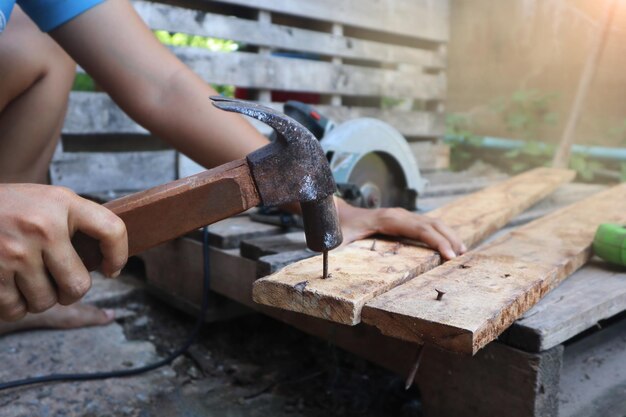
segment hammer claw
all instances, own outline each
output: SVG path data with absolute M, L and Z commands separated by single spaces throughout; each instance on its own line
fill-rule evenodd
M 290 142 L 294 135 L 309 134 L 314 138 L 312 134 L 298 122 L 271 108 L 253 102 L 229 98 L 221 96 L 211 96 L 210 98 L 214 106 L 222 110 L 232 112 L 239 113 L 256 119 L 272 127 L 286 142 Z

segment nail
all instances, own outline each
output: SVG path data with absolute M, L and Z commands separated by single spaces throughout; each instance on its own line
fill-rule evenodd
M 414 381 L 418 371 L 424 349 L 424 345 L 420 345 L 417 352 L 415 362 L 409 373 L 409 374 L 405 383 L 405 390 L 408 390 L 412 385 Z
M 370 250 L 373 251 L 375 251 L 376 244 L 377 240 L 375 239 L 374 239 L 371 246 Z
M 121 274 L 121 270 L 122 269 L 118 270 L 109 275 L 109 278 L 116 278 Z
M 461 248 L 461 252 L 466 252 L 467 250 L 467 248 L 465 244 L 462 244 Z
M 400 242 L 396 242 L 396 243 L 392 251 L 392 254 L 397 254 L 399 249 L 401 248 L 402 244 Z
M 435 290 L 437 293 L 436 301 L 441 301 L 443 297 L 446 293 L 445 291 L 442 291 L 438 289 L 435 289 Z
M 102 309 L 103 313 L 104 313 L 108 320 L 113 320 L 115 317 L 115 311 L 112 309 Z

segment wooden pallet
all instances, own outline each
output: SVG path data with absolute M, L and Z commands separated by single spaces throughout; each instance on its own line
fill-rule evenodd
M 616 319 L 626 308 L 626 273 L 606 270 L 599 262 L 586 266 L 547 296 L 508 329 L 497 342 L 493 342 L 471 359 L 426 346 L 416 381 L 422 393 L 426 416 L 483 416 L 487 415 L 526 416 L 553 416 L 613 415 L 624 407 L 623 390 L 626 385 L 626 370 L 622 365 L 626 357 L 623 332 L 626 327 L 626 319 Z M 226 248 L 211 247 L 212 288 L 215 293 L 289 324 L 306 332 L 326 339 L 345 349 L 380 365 L 405 375 L 409 372 L 417 353 L 417 345 L 381 335 L 374 327 L 363 324 L 351 327 L 335 324 L 319 319 L 258 305 L 252 302 L 251 287 L 257 277 L 295 260 L 313 255 L 306 250 L 302 232 L 262 225 L 263 230 L 244 216 L 213 225 L 212 235 L 223 235 Z M 188 309 L 197 308 L 202 264 L 201 243 L 193 236 L 172 242 L 141 255 L 145 262 L 149 286 L 160 289 L 168 301 L 184 301 Z M 535 218 L 598 190 L 598 186 L 571 184 L 562 187 L 549 198 L 521 215 L 513 224 Z M 595 324 L 610 317 L 614 322 L 599 331 Z M 240 240 L 228 225 L 233 224 L 242 233 Z M 475 183 L 481 178 L 467 176 Z M 211 236 L 214 242 L 221 241 L 217 236 Z
M 247 89 L 249 98 L 281 110 L 283 104 L 277 93 L 304 93 L 319 96 L 319 110 L 337 122 L 362 117 L 374 117 L 393 125 L 407 138 L 422 170 L 447 168 L 450 150 L 440 140 L 444 132 L 443 100 L 446 88 L 445 67 L 446 45 L 448 38 L 448 1 L 411 0 L 367 1 L 347 0 L 313 2 L 302 0 L 268 0 L 263 2 L 235 0 L 206 1 L 192 0 L 181 6 L 134 0 L 135 9 L 151 29 L 236 40 L 242 46 L 238 51 L 226 53 L 187 47 L 171 47 L 172 52 L 209 83 L 235 86 Z M 178 155 L 129 118 L 105 93 L 72 92 L 63 130 L 63 145 L 53 159 L 51 173 L 52 183 L 70 187 L 81 194 L 142 189 L 197 172 L 202 169 L 182 155 Z M 262 133 L 269 134 L 269 128 L 258 121 L 249 119 Z

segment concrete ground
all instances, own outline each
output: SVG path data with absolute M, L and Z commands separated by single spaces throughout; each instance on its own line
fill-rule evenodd
M 420 416 L 420 405 L 415 390 L 404 391 L 402 379 L 323 342 L 263 316 L 251 314 L 234 320 L 205 325 L 198 342 L 183 356 L 170 365 L 138 376 L 95 381 L 45 384 L 0 392 L 0 417 L 37 416 L 189 416 L 304 416 L 308 417 L 349 416 Z M 107 326 L 60 331 L 42 330 L 24 332 L 0 337 L 0 381 L 53 373 L 106 371 L 141 366 L 162 357 L 183 343 L 195 320 L 148 296 L 139 278 L 127 274 L 116 280 L 108 280 L 94 274 L 94 286 L 84 301 L 104 307 L 116 308 L 117 321 Z

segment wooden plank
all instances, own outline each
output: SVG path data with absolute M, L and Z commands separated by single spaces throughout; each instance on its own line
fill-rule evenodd
M 429 68 L 443 68 L 445 64 L 442 56 L 435 51 L 368 40 L 288 26 L 273 24 L 263 24 L 257 21 L 161 4 L 141 1 L 134 1 L 133 6 L 147 25 L 154 29 L 166 30 L 170 32 L 179 32 L 196 35 L 226 39 L 262 47 L 304 52 L 326 56 L 332 56 L 362 60 L 371 62 L 406 63 Z
M 449 1 L 412 0 L 395 0 L 382 2 L 378 0 L 344 0 L 340 1 L 326 0 L 319 0 L 315 2 L 304 0 L 277 0 L 261 2 L 254 0 L 220 0 L 224 3 L 239 5 L 303 17 L 311 19 L 324 20 L 362 28 L 439 42 L 447 41 L 449 37 Z
M 63 134 L 67 135 L 108 134 L 148 134 L 146 130 L 131 119 L 105 93 L 71 92 L 68 111 L 63 128 Z M 425 136 L 430 137 L 441 136 L 444 130 L 443 117 L 437 113 L 429 112 L 391 110 L 363 107 L 337 107 L 321 105 L 316 107 L 319 111 L 337 122 L 341 122 L 359 117 L 373 117 L 389 123 L 400 131 L 404 136 L 415 137 Z M 265 135 L 269 134 L 272 130 L 268 126 L 253 119 L 247 118 L 255 127 Z M 278 110 L 282 112 L 282 103 L 262 103 Z
M 433 268 L 441 263 L 440 255 L 431 249 L 388 241 L 365 239 L 331 252 L 329 258 L 331 279 L 321 279 L 321 260 L 319 256 L 291 265 L 274 275 L 258 280 L 254 285 L 254 298 L 256 302 L 306 314 L 345 324 L 352 325 L 359 323 L 362 307 L 368 300 Z M 426 214 L 441 219 L 456 231 L 469 248 L 508 222 L 511 218 L 551 192 L 561 184 L 571 180 L 574 175 L 571 171 L 538 168 L 469 196 Z
M 268 236 L 281 235 L 287 230 L 279 226 L 252 221 L 249 216 L 245 215 L 230 218 L 211 224 L 208 229 L 209 237 L 209 244 L 218 248 L 229 249 L 238 248 L 243 240 L 263 237 Z
M 161 151 L 101 153 L 82 152 L 57 154 L 52 162 L 50 172 L 52 184 L 68 187 L 78 193 L 85 194 L 97 192 L 120 191 L 134 191 L 141 190 L 177 179 L 175 165 L 176 158 L 175 151 Z
M 254 238 L 250 239 L 246 238 L 242 239 L 240 246 L 240 252 L 243 257 L 254 260 L 257 260 L 262 257 L 275 254 L 294 251 L 306 250 L 306 239 L 303 231 L 297 231 L 274 236 L 270 236 Z
M 563 352 L 562 345 L 542 353 L 528 353 L 494 342 L 474 357 L 467 357 L 426 346 L 418 373 L 417 380 L 421 395 L 425 416 L 450 417 L 476 417 L 495 416 L 518 417 L 538 417 L 557 416 L 560 372 Z
M 412 71 L 365 67 L 354 65 L 338 65 L 328 62 L 297 58 L 276 56 L 246 52 L 214 52 L 204 49 L 188 47 L 169 47 L 175 55 L 208 83 L 233 85 L 246 88 L 319 93 L 324 94 L 337 94 L 349 96 L 367 96 L 397 98 L 409 98 L 423 100 L 442 100 L 445 96 L 446 80 L 438 74 L 430 74 L 419 69 Z M 77 71 L 84 71 L 79 67 Z
M 626 222 L 626 184 L 609 189 L 521 227 L 483 247 L 450 261 L 435 269 L 368 302 L 363 309 L 363 321 L 378 327 L 384 334 L 416 342 L 429 342 L 460 353 L 473 354 L 498 336 L 519 317 L 534 305 L 549 291 L 588 261 L 591 253 L 591 245 L 597 226 L 604 222 Z M 447 293 L 440 302 L 435 299 L 437 288 Z
M 407 373 L 414 357 L 415 348 L 413 344 L 382 336 L 374 327 L 363 325 L 352 327 L 338 326 L 320 319 L 259 305 L 252 301 L 252 284 L 256 278 L 256 262 L 239 256 L 237 250 L 223 250 L 210 247 L 211 289 L 215 292 L 315 336 L 323 338 L 346 350 L 393 371 L 403 374 Z M 160 276 L 166 278 L 157 281 L 147 264 L 147 284 L 161 289 L 170 295 L 169 301 L 178 300 L 189 300 L 198 309 L 201 291 L 203 262 L 202 257 L 202 243 L 192 239 L 182 238 L 168 243 L 161 247 L 152 249 L 171 252 L 168 256 L 171 262 L 160 264 L 165 271 L 160 271 Z
M 264 256 L 258 259 L 257 277 L 264 277 L 280 270 L 286 266 L 299 261 L 313 257 L 315 253 L 309 250 L 298 250 L 294 251 L 291 251 Z
M 560 400 L 559 417 L 615 416 L 619 417 L 624 416 L 626 409 L 626 318 L 600 331 L 586 337 L 566 347 L 563 359 L 563 367 L 560 385 Z
M 500 338 L 508 344 L 529 351 L 536 352 L 548 349 L 562 343 L 584 331 L 593 327 L 600 321 L 611 317 L 626 310 L 626 274 L 623 270 L 615 269 L 600 261 L 596 260 L 575 273 L 551 292 L 513 324 Z
M 201 49 L 180 47 L 172 48 L 176 56 L 207 82 L 221 84 L 232 84 L 240 87 L 289 91 L 303 91 L 327 94 L 405 98 L 414 98 L 424 100 L 435 100 L 444 98 L 445 80 L 436 75 L 415 71 L 411 73 L 390 69 L 383 69 L 346 65 L 339 66 L 327 62 L 265 55 L 243 52 L 220 53 Z

